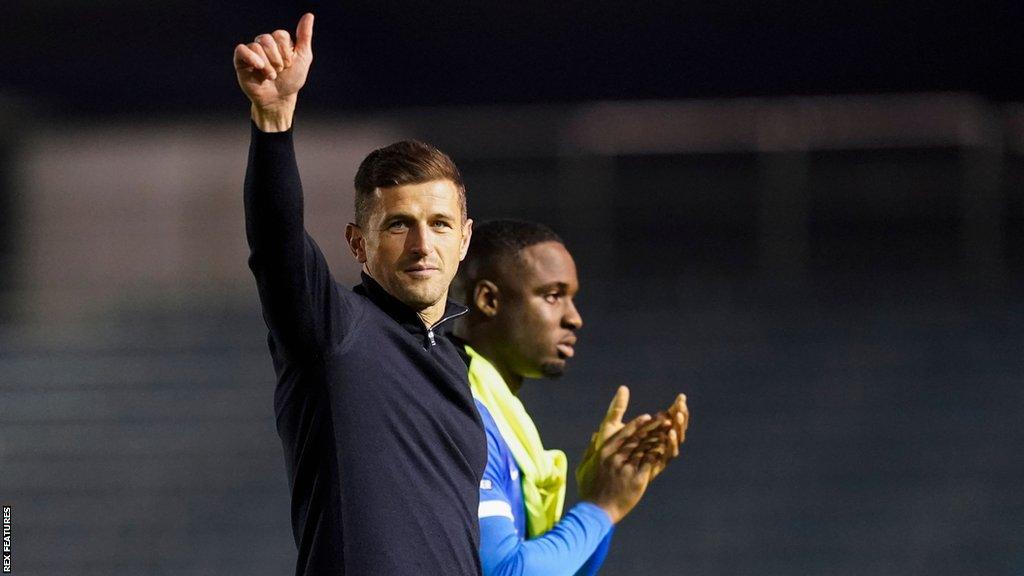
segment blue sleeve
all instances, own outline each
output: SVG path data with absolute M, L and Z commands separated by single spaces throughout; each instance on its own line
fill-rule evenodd
M 597 574 L 608 554 L 614 530 L 614 524 L 609 530 L 594 552 L 582 567 L 577 571 L 576 576 L 594 576 Z
M 481 561 L 484 575 L 517 576 L 572 576 L 583 566 L 608 539 L 612 524 L 606 513 L 595 505 L 584 502 L 576 505 L 548 532 L 537 538 L 523 541 L 519 538 L 512 519 L 502 516 L 491 516 L 480 519 L 481 539 Z M 589 573 L 593 574 L 604 560 L 602 554 Z

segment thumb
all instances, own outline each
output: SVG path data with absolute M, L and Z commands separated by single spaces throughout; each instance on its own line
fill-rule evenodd
M 627 409 L 629 400 L 629 388 L 626 386 L 619 386 L 606 414 L 603 424 L 606 425 L 611 424 L 620 425 Z
M 312 44 L 314 15 L 311 13 L 306 13 L 301 18 L 297 25 L 295 51 L 308 54 L 312 52 Z

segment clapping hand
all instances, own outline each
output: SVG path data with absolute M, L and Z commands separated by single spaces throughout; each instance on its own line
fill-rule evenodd
M 684 395 L 680 394 L 669 408 L 653 417 L 645 413 L 625 424 L 621 422 L 629 403 L 629 388 L 620 385 L 603 420 L 594 434 L 575 474 L 581 498 L 591 501 L 606 511 L 614 522 L 621 520 L 639 501 L 650 482 L 662 472 L 670 461 L 679 455 L 679 445 L 684 439 L 689 420 L 689 414 Z

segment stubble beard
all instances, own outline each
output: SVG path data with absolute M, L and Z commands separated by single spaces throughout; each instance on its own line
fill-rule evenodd
M 417 285 L 413 283 L 404 284 L 400 283 L 397 288 L 402 292 L 397 297 L 408 306 L 417 310 L 428 308 L 442 299 L 445 295 L 444 284 Z
M 566 362 L 548 362 L 541 365 L 541 370 L 544 377 L 550 379 L 557 379 L 562 377 L 566 368 Z

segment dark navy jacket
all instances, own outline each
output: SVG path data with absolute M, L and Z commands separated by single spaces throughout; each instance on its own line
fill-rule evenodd
M 277 426 L 283 445 L 292 502 L 292 526 L 298 550 L 297 575 L 479 575 L 478 487 L 487 457 L 485 435 L 470 392 L 464 364 L 452 342 L 435 334 L 448 329 L 464 308 L 449 302 L 444 318 L 428 330 L 417 315 L 364 274 L 360 285 L 352 291 L 335 283 L 320 250 L 304 230 L 302 192 L 290 133 L 264 133 L 253 127 L 245 189 L 246 231 L 251 252 L 249 263 L 257 283 L 278 383 L 275 396 Z

